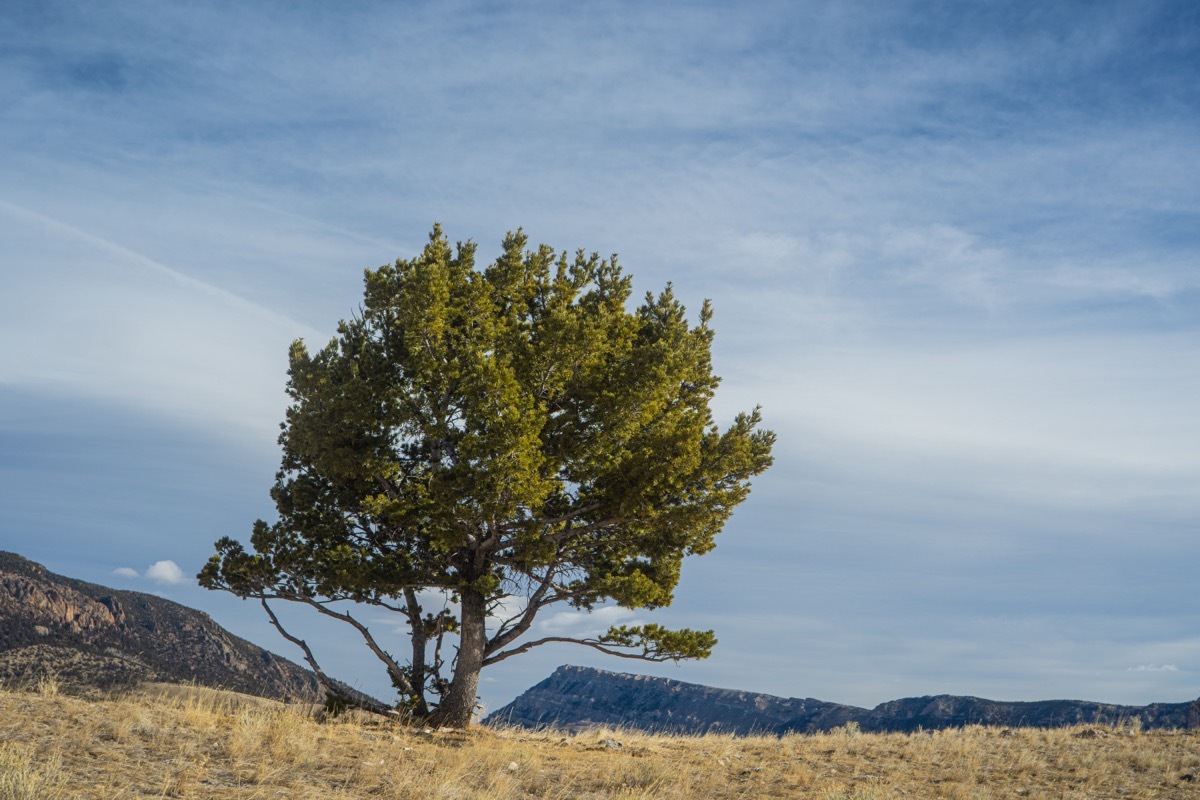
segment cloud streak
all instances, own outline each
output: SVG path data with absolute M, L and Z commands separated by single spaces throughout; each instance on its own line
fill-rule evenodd
M 281 417 L 283 402 L 279 375 L 290 339 L 316 336 L 312 330 L 288 318 L 188 276 L 112 242 L 8 202 L 0 201 L 0 227 L 19 252 L 11 282 L 20 289 L 0 300 L 0 337 L 23 345 L 5 349 L 0 357 L 0 380 L 10 384 L 47 387 L 137 406 L 147 411 L 198 422 L 211 429 L 233 428 L 240 437 Z M 35 305 L 25 301 L 34 296 L 46 301 Z

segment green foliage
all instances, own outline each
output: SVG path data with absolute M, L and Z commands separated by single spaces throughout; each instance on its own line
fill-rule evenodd
M 733 509 L 747 497 L 750 479 L 770 466 L 774 434 L 760 428 L 759 410 L 739 415 L 725 431 L 715 425 L 708 405 L 719 382 L 711 367 L 711 309 L 706 301 L 694 326 L 669 286 L 630 312 L 631 282 L 615 261 L 579 251 L 571 258 L 544 245 L 531 250 L 522 231 L 506 236 L 500 258 L 477 270 L 473 243 L 451 245 L 436 225 L 421 256 L 366 271 L 363 306 L 325 347 L 313 353 L 299 340 L 291 346 L 288 391 L 292 401 L 280 437 L 284 457 L 272 492 L 279 520 L 254 523 L 251 553 L 227 537 L 199 576 L 203 585 L 250 597 L 317 603 L 345 599 L 387 606 L 407 616 L 421 645 L 430 640 L 414 590 L 440 590 L 456 598 L 479 598 L 481 610 L 512 594 L 528 598 L 524 611 L 509 621 L 497 621 L 483 645 L 482 666 L 528 648 L 513 646 L 541 607 L 561 601 L 585 610 L 610 600 L 629 608 L 655 608 L 671 603 L 684 555 L 707 553 Z M 715 642 L 711 633 L 645 627 L 615 629 L 589 645 L 637 651 L 647 658 L 704 658 Z M 464 618 L 437 629 L 438 637 L 477 622 Z
M 637 626 L 614 626 L 600 638 L 601 643 L 634 649 L 637 657 L 655 660 L 666 658 L 676 660 L 686 658 L 700 659 L 708 657 L 717 641 L 712 631 L 697 631 L 688 629 L 670 630 L 655 624 Z

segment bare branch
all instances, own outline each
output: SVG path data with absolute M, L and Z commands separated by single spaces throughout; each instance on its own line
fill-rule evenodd
M 283 637 L 297 646 L 303 651 L 305 660 L 311 667 L 319 682 L 325 689 L 327 694 L 336 697 L 348 698 L 356 706 L 377 714 L 388 716 L 395 716 L 395 710 L 381 704 L 372 701 L 364 695 L 348 697 L 345 690 L 334 681 L 328 677 L 320 667 L 312 651 L 304 640 L 292 635 L 283 627 L 278 618 L 269 605 L 266 597 L 259 597 L 261 604 L 268 615 L 272 624 Z
M 562 543 L 576 539 L 594 531 L 617 525 L 624 521 L 622 518 L 611 517 L 601 520 L 579 527 L 568 527 L 557 533 L 547 535 L 545 538 L 556 543 Z
M 663 662 L 673 660 L 677 660 L 677 656 L 668 654 L 657 654 L 645 651 L 641 653 L 636 653 L 617 650 L 596 639 L 580 639 L 568 637 L 546 637 L 541 639 L 528 642 L 510 650 L 498 653 L 484 659 L 482 666 L 486 667 L 527 651 L 535 647 L 550 643 L 572 643 L 587 646 L 607 654 L 623 658 L 655 662 Z
M 303 651 L 305 660 L 309 665 L 320 682 L 327 690 L 332 686 L 332 682 L 318 664 L 313 653 L 305 641 L 292 635 L 283 627 L 278 618 L 268 604 L 266 597 L 260 597 L 260 603 L 268 615 L 272 624 L 285 639 L 297 646 Z
M 397 688 L 409 697 L 414 695 L 412 684 L 405 676 L 403 670 L 391 656 L 381 648 L 367 627 L 353 617 L 347 612 L 337 612 L 325 607 L 324 603 L 329 601 L 320 601 L 300 595 L 278 595 L 278 598 L 307 604 L 326 616 L 345 622 L 358 630 L 369 648 L 384 665 Z
M 529 630 L 535 616 L 541 608 L 555 601 L 547 599 L 547 593 L 554 585 L 553 579 L 555 575 L 556 564 L 552 564 L 547 570 L 538 587 L 530 596 L 524 610 L 519 614 L 505 621 L 495 635 L 486 643 L 484 652 L 485 656 L 505 647 Z M 515 621 L 514 625 L 508 625 Z
M 396 501 L 401 500 L 400 495 L 391 481 L 380 476 L 376 478 L 376 482 L 387 496 L 391 500 Z
M 574 509 L 561 516 L 529 520 L 511 525 L 502 526 L 503 530 L 511 530 L 517 527 L 523 527 L 532 523 L 534 526 L 541 527 L 552 526 L 568 522 L 581 515 L 593 512 L 602 508 L 602 504 L 598 503 L 594 503 L 587 506 Z
M 377 599 L 369 599 L 362 601 L 372 605 L 376 605 L 388 610 L 408 617 L 408 611 L 402 607 L 389 604 Z M 409 591 L 408 587 L 406 587 L 405 591 Z

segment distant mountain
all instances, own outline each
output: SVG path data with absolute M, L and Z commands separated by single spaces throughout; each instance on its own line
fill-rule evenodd
M 1189 703 L 1122 706 L 1080 701 L 1004 702 L 946 695 L 895 700 L 870 710 L 811 699 L 786 698 L 704 686 L 662 678 L 618 673 L 570 665 L 560 667 L 549 677 L 485 719 L 485 724 L 508 724 L 526 727 L 552 726 L 572 730 L 601 725 L 682 734 L 714 732 L 779 735 L 790 732 L 815 733 L 854 723 L 864 732 L 934 730 L 976 724 L 993 726 L 1050 727 L 1097 723 L 1116 723 L 1137 718 L 1145 728 L 1188 728 Z
M 107 687 L 150 681 L 199 684 L 271 698 L 316 700 L 324 696 L 312 672 L 229 633 L 203 613 L 152 595 L 117 590 L 60 576 L 16 554 L 0 551 L 0 680 L 32 680 L 48 672 L 65 684 Z

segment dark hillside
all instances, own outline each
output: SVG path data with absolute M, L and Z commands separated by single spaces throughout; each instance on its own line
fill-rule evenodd
M 113 589 L 60 576 L 16 554 L 0 551 L 0 680 L 31 680 L 48 673 L 67 684 L 107 687 L 143 681 L 189 682 L 277 699 L 315 699 L 321 696 L 317 682 L 309 671 L 229 633 L 203 613 L 153 595 Z
M 546 679 L 485 719 L 486 723 L 512 724 L 526 727 L 553 726 L 571 730 L 603 725 L 657 732 L 696 734 L 714 731 L 744 735 L 824 732 L 851 722 L 865 732 L 909 732 L 963 727 L 969 725 L 1050 728 L 1092 723 L 1117 724 L 1135 719 L 1146 729 L 1181 729 L 1189 727 L 1189 703 L 1157 704 L 1140 707 L 1067 700 L 1032 702 L 1003 702 L 947 695 L 896 700 L 868 709 L 809 699 L 787 698 L 704 686 L 660 678 L 611 672 L 583 667 L 562 666 Z

